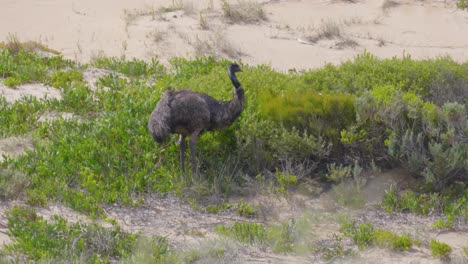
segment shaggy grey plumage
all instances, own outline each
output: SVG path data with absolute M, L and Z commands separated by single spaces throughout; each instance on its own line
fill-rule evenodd
M 189 144 L 191 153 L 192 169 L 194 173 L 198 173 L 196 157 L 196 142 L 199 135 L 206 130 L 222 129 L 232 124 L 244 109 L 245 102 L 244 91 L 234 73 L 241 71 L 238 64 L 232 63 L 228 68 L 228 74 L 234 86 L 233 100 L 229 101 L 219 102 L 210 96 L 188 90 L 184 90 L 174 91 L 170 90 L 166 92 L 157 104 L 149 119 L 148 127 L 154 140 L 162 144 L 171 134 L 176 133 L 180 135 L 179 139 L 180 145 L 180 159 L 182 170 L 185 171 L 185 155 L 186 143 L 185 138 L 189 135 Z

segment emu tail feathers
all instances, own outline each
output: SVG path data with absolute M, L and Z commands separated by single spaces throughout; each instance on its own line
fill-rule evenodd
M 170 135 L 170 130 L 171 114 L 170 103 L 171 99 L 172 91 L 168 90 L 163 96 L 157 104 L 151 115 L 148 123 L 148 127 L 153 138 L 157 143 L 162 143 L 168 139 Z

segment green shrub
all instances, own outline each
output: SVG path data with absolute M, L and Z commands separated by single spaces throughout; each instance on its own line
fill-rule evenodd
M 458 2 L 456 4 L 457 8 L 461 9 L 463 10 L 468 8 L 468 1 L 464 0 L 458 0 Z
M 437 222 L 432 225 L 432 229 L 443 229 L 441 228 L 447 229 L 451 229 L 453 228 L 454 216 L 450 214 L 448 214 L 446 218 L 447 219 L 442 219 L 442 218 L 437 221 Z
M 21 80 L 18 79 L 18 78 L 11 76 L 9 77 L 8 77 L 4 80 L 4 84 L 9 87 L 15 87 L 21 84 Z
M 237 212 L 239 216 L 250 217 L 255 217 L 257 213 L 257 210 L 252 206 L 243 201 L 243 199 L 240 199 L 237 205 Z
M 446 256 L 451 253 L 452 249 L 449 245 L 443 242 L 440 242 L 435 239 L 432 239 L 429 245 L 429 247 L 431 250 L 431 254 L 434 256 L 438 256 L 442 257 Z
M 361 250 L 364 249 L 373 243 L 375 239 L 375 233 L 373 225 L 369 223 L 363 223 L 357 226 L 356 223 L 349 220 L 343 220 L 340 226 L 340 231 L 346 236 L 351 238 L 354 242 L 358 244 L 358 246 Z
M 375 238 L 375 242 L 378 246 L 392 249 L 396 249 L 404 251 L 408 250 L 412 247 L 413 243 L 413 240 L 407 235 L 403 235 L 399 236 L 399 235 L 389 230 L 377 229 L 374 233 Z

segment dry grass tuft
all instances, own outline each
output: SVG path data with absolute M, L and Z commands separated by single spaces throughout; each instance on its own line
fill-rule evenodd
M 57 55 L 61 53 L 57 51 L 49 48 L 41 43 L 36 41 L 32 41 L 22 42 L 19 39 L 16 34 L 9 33 L 7 37 L 5 42 L 0 42 L 0 49 L 4 49 L 9 50 L 14 53 L 19 53 L 20 51 L 35 52 L 47 52 L 52 53 Z
M 384 0 L 383 5 L 382 3 L 382 8 L 384 11 L 388 11 L 389 9 L 394 8 L 400 5 L 401 4 L 393 0 Z
M 316 42 L 322 39 L 328 39 L 341 38 L 342 34 L 341 24 L 331 20 L 328 20 L 324 22 L 315 30 L 317 32 L 313 35 L 308 37 L 308 41 L 312 42 Z
M 166 20 L 162 15 L 166 13 L 173 12 L 181 10 L 187 15 L 191 15 L 195 13 L 195 8 L 193 2 L 188 2 L 180 0 L 173 0 L 171 5 L 158 7 L 152 6 L 147 6 L 142 9 L 135 9 L 131 10 L 125 9 L 124 12 L 124 19 L 126 23 L 126 27 L 133 24 L 135 20 L 136 20 L 140 17 L 145 16 L 151 16 L 152 20 Z
M 261 4 L 251 0 L 239 0 L 236 5 L 229 4 L 226 0 L 222 0 L 222 5 L 223 17 L 230 23 L 257 23 L 266 20 L 266 14 Z
M 196 56 L 212 56 L 218 59 L 220 58 L 227 57 L 231 59 L 238 59 L 242 54 L 242 52 L 231 44 L 220 31 L 217 31 L 207 39 L 202 40 L 197 36 L 195 41 L 193 44 Z
M 345 39 L 342 39 L 335 44 L 335 46 L 337 49 L 341 49 L 348 48 L 348 47 L 353 48 L 359 46 L 359 43 L 356 41 L 352 39 L 348 38 L 343 38 Z
M 204 30 L 209 30 L 210 27 L 205 16 L 201 13 L 200 12 L 199 19 L 199 24 L 201 29 Z
M 167 34 L 167 32 L 158 29 L 154 29 L 154 30 L 150 32 L 145 36 L 149 39 L 154 43 L 158 43 L 164 40 L 164 39 Z

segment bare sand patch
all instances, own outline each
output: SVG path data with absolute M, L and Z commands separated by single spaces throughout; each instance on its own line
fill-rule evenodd
M 30 96 L 35 97 L 38 99 L 61 99 L 62 97 L 60 90 L 52 87 L 41 84 L 25 84 L 12 88 L 7 87 L 1 84 L 0 85 L 0 96 L 5 97 L 6 101 L 10 103 L 14 103 L 15 101 L 19 100 L 23 97 L 27 97 Z

